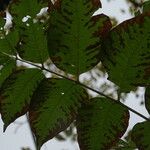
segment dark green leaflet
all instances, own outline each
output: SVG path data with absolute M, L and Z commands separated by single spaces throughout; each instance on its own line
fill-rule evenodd
M 111 24 L 108 17 L 103 15 L 99 15 L 92 18 L 93 13 L 101 6 L 99 0 L 71 0 L 73 1 L 68 0 L 60 1 L 58 0 L 51 10 L 50 13 L 49 25 L 47 38 L 48 38 L 49 53 L 50 57 L 57 67 L 67 72 L 78 76 L 78 75 L 91 69 L 99 62 L 100 45 L 101 41 L 102 34 L 105 34 L 111 28 Z
M 106 38 L 104 39 L 103 44 L 103 50 L 100 56 L 103 63 L 107 70 L 109 75 L 109 79 L 118 85 L 122 91 L 127 92 L 134 89 L 137 86 L 146 86 L 150 85 L 150 27 L 149 29 L 150 23 L 150 12 L 146 13 L 138 16 L 132 19 L 126 21 L 122 23 L 112 30 Z

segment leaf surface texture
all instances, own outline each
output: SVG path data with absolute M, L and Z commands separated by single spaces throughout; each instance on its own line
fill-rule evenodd
M 28 109 L 30 103 L 31 97 L 38 84 L 44 77 L 40 70 L 36 69 L 26 69 L 24 70 L 20 70 L 16 71 L 9 76 L 2 85 L 0 89 L 0 98 L 1 110 L 2 118 L 4 122 L 5 126 L 4 127 L 6 130 L 6 127 L 18 117 L 24 114 Z
M 75 116 L 79 107 L 80 107 L 82 102 L 87 101 L 87 95 L 84 89 L 72 82 L 64 79 L 56 79 L 52 78 L 54 79 L 46 79 L 42 80 L 42 81 L 32 97 L 32 100 L 30 108 L 29 115 L 31 126 L 32 129 L 35 134 L 37 139 L 37 143 L 39 148 L 41 147 L 43 143 L 57 135 L 60 132 L 66 129 L 72 122 L 75 118 Z
M 139 123 L 135 125 L 132 131 L 132 139 L 135 143 L 137 147 L 138 148 L 140 149 L 138 150 L 149 150 L 150 148 L 150 131 L 149 133 L 150 129 L 150 122 L 148 121 L 144 121 L 146 122 Z
M 150 12 L 149 12 L 142 14 L 132 19 L 126 21 L 122 23 L 112 30 L 110 32 L 106 38 L 104 38 L 103 43 L 103 50 L 100 56 L 103 64 L 106 68 L 108 72 L 109 78 L 109 80 L 113 81 L 115 83 L 120 87 L 122 91 L 127 92 L 131 91 L 136 86 L 146 86 L 150 84 L 150 35 L 150 27 L 149 29 L 150 23 Z
M 101 5 L 99 0 L 71 0 L 73 1 L 68 0 L 62 1 L 58 0 L 50 12 L 49 27 L 47 36 L 49 49 L 49 53 L 50 57 L 57 67 L 69 73 L 76 75 L 76 76 L 93 68 L 99 61 L 100 41 L 101 43 L 100 37 L 111 28 L 111 24 L 108 17 L 103 15 L 99 15 L 94 17 L 92 17 L 93 14 Z M 104 31 L 104 27 L 106 27 L 105 29 Z
M 128 126 L 129 114 L 128 110 L 124 108 L 118 104 L 105 98 L 93 98 L 90 105 L 86 105 L 82 107 L 79 111 L 79 113 L 77 119 L 77 124 L 78 142 L 81 150 L 104 150 L 109 149 L 118 142 L 119 138 L 122 137 L 126 130 Z
M 20 55 L 22 58 L 33 62 L 40 63 L 42 64 L 43 63 L 47 60 L 49 56 L 48 55 L 47 42 L 45 32 L 44 34 L 45 30 L 43 29 L 43 25 L 39 23 L 30 23 L 30 26 L 25 28 L 24 29 L 21 35 L 21 45 L 19 47 L 18 51 Z

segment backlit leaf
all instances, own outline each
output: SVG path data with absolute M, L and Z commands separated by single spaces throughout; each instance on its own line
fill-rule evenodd
M 42 80 L 42 81 L 37 89 L 34 94 L 32 98 L 29 114 L 30 121 L 32 130 L 33 130 L 37 138 L 38 147 L 40 150 L 40 148 L 43 143 L 57 135 L 60 132 L 66 129 L 72 122 L 75 118 L 75 116 L 79 107 L 81 106 L 81 102 L 87 101 L 87 95 L 84 89 L 72 82 L 64 79 L 56 79 L 52 78 L 54 79 L 46 79 Z
M 118 142 L 120 137 L 122 137 L 126 130 L 128 126 L 129 114 L 128 110 L 124 108 L 118 104 L 105 98 L 93 98 L 90 105 L 84 105 L 79 111 L 79 113 L 77 119 L 77 124 L 78 142 L 81 150 L 108 150 Z
M 51 9 L 50 14 L 48 33 L 48 41 L 49 53 L 50 57 L 57 67 L 65 71 L 78 76 L 78 75 L 91 69 L 99 62 L 100 45 L 101 39 L 100 41 L 101 36 L 106 34 L 109 29 L 111 28 L 111 24 L 108 17 L 103 15 L 99 15 L 92 17 L 93 14 L 101 5 L 99 0 L 61 0 L 63 1 L 58 0 L 55 4 Z
M 115 83 L 120 87 L 122 91 L 128 92 L 134 88 L 136 86 L 145 86 L 150 85 L 150 37 L 149 39 L 150 31 L 150 12 L 146 13 L 138 16 L 132 19 L 126 21 L 122 23 L 112 30 L 109 34 L 103 41 L 103 51 L 100 56 L 102 61 L 108 72 L 109 76 L 109 80 L 113 81 Z
M 136 145 L 139 150 L 149 150 L 150 148 L 150 122 L 148 121 L 144 121 L 146 122 L 139 123 L 135 125 L 132 131 L 132 135 L 130 136 L 132 136 L 132 140 L 134 141 Z
M 28 109 L 28 105 L 29 107 L 31 97 L 38 84 L 44 77 L 40 70 L 36 69 L 28 69 L 24 70 L 20 70 L 13 73 L 4 81 L 0 89 L 0 98 L 1 110 L 2 118 L 4 122 L 4 129 L 6 129 L 6 127 L 18 117 L 24 114 Z

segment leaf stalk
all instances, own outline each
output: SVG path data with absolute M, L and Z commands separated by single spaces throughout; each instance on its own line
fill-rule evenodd
M 150 118 L 147 117 L 137 111 L 126 105 L 115 99 L 107 95 L 106 95 L 103 93 L 88 86 L 82 83 L 77 80 L 72 79 L 67 77 L 63 75 L 53 71 L 46 68 L 42 65 L 42 66 L 36 64 L 29 61 L 24 60 L 14 56 L 11 56 L 5 53 L 1 53 L 3 54 L 14 59 L 18 59 L 17 60 L 27 64 L 31 65 L 44 71 L 46 71 L 50 73 L 55 74 L 57 76 L 73 82 L 76 84 L 77 84 L 83 87 L 96 93 L 104 97 L 110 99 L 108 100 L 113 100 L 114 102 L 127 109 L 135 114 L 139 116 L 147 121 L 150 121 Z

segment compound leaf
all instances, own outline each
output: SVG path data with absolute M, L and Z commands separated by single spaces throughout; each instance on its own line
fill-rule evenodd
M 126 21 L 122 23 L 115 28 L 111 30 L 107 37 L 103 39 L 103 47 L 101 52 L 102 52 L 100 56 L 103 64 L 106 68 L 108 72 L 109 76 L 109 79 L 115 83 L 120 87 L 122 91 L 127 92 L 128 92 L 137 86 L 146 86 L 150 85 L 150 37 L 149 39 L 150 31 L 150 12 L 146 12 L 146 13 L 140 15 L 132 19 Z
M 146 122 L 139 123 L 135 125 L 132 131 L 132 132 L 131 136 L 133 141 L 136 145 L 139 150 L 149 150 L 150 148 L 150 131 L 149 133 L 150 129 L 150 122 L 148 121 L 144 121 Z
M 67 72 L 78 76 L 78 75 L 91 69 L 101 60 L 99 60 L 100 42 L 101 42 L 100 37 L 106 33 L 111 27 L 111 24 L 108 17 L 103 15 L 99 15 L 92 17 L 93 14 L 101 5 L 99 0 L 64 0 L 62 1 L 58 0 L 51 9 L 50 14 L 48 33 L 47 35 L 49 52 L 50 57 L 56 66 L 61 69 Z
M 77 111 L 81 104 L 81 102 L 87 101 L 87 95 L 84 89 L 72 82 L 64 79 L 58 79 L 52 78 L 54 79 L 46 79 L 42 80 L 42 81 L 37 89 L 34 94 L 32 98 L 29 114 L 30 121 L 32 130 L 33 130 L 36 136 L 37 140 L 38 147 L 40 150 L 40 148 L 43 143 L 57 135 L 60 132 L 66 129 L 72 122 L 75 118 Z
M 109 149 L 116 144 L 125 132 L 128 126 L 129 114 L 128 109 L 124 108 L 118 104 L 105 98 L 93 98 L 90 105 L 84 105 L 79 111 L 79 113 L 77 117 L 77 124 L 78 142 L 81 150 L 104 150 Z
M 28 105 L 30 104 L 30 100 L 34 90 L 35 90 L 38 84 L 44 77 L 44 76 L 40 70 L 36 69 L 23 69 L 25 70 L 20 70 L 16 71 L 9 76 L 3 83 L 0 89 L 0 98 L 1 110 L 2 118 L 4 122 L 4 129 L 5 131 L 6 127 L 18 117 L 24 114 L 28 109 Z

